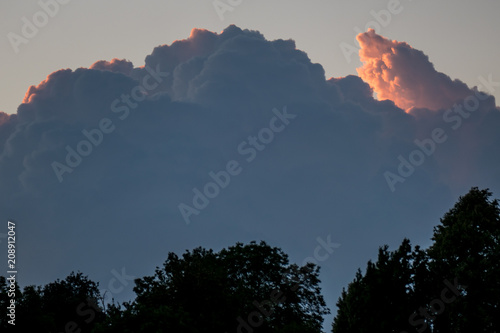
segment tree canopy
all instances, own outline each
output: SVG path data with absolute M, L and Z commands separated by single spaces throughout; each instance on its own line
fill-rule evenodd
M 446 213 L 434 230 L 432 239 L 434 243 L 426 250 L 422 250 L 417 246 L 412 250 L 409 240 L 405 239 L 397 250 L 389 252 L 387 246 L 380 248 L 377 263 L 368 262 L 364 276 L 359 270 L 353 282 L 342 293 L 337 304 L 338 312 L 332 326 L 332 333 L 361 332 L 432 332 L 436 333 L 453 332 L 498 332 L 500 328 L 500 215 L 498 201 L 489 199 L 493 193 L 473 187 L 468 194 L 461 197 L 452 209 Z
M 0 326 L 3 332 L 76 332 L 82 333 L 91 332 L 97 323 L 103 320 L 105 316 L 102 309 L 99 305 L 101 299 L 97 284 L 79 272 L 72 273 L 63 280 L 57 280 L 42 287 L 28 286 L 21 292 L 17 287 L 16 321 L 14 326 L 7 323 L 8 317 L 2 316 L 0 320 Z M 0 306 L 5 309 L 9 300 L 8 293 L 8 286 L 4 277 L 0 277 Z
M 135 291 L 137 295 L 135 302 L 125 305 L 123 312 L 116 308 L 111 308 L 108 322 L 102 326 L 102 332 L 204 332 L 208 330 L 224 332 L 236 331 L 249 332 L 257 331 L 262 332 L 320 332 L 324 314 L 329 313 L 319 289 L 319 267 L 312 264 L 300 267 L 294 264 L 289 264 L 287 255 L 277 248 L 271 247 L 264 242 L 258 243 L 252 242 L 246 245 L 240 243 L 216 253 L 200 247 L 185 253 L 180 257 L 174 253 L 170 253 L 162 268 L 157 268 L 154 275 L 136 280 Z

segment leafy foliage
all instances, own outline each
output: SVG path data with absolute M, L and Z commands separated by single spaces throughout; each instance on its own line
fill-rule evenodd
M 405 239 L 398 250 L 389 253 L 387 246 L 380 248 L 377 263 L 368 262 L 365 274 L 358 270 L 354 280 L 342 294 L 337 304 L 338 312 L 332 326 L 332 333 L 357 332 L 423 332 L 427 330 L 434 333 L 457 332 L 497 332 L 500 328 L 500 213 L 497 200 L 490 200 L 491 192 L 473 187 L 468 194 L 460 198 L 453 208 L 441 218 L 441 224 L 434 228 L 433 244 L 424 252 L 417 245 L 412 251 L 409 240 Z M 450 289 L 445 280 L 459 283 L 456 289 L 460 294 L 449 303 L 443 302 L 443 290 Z
M 359 269 L 353 282 L 349 284 L 347 291 L 344 289 L 337 304 L 338 312 L 333 324 L 333 332 L 398 332 L 402 330 L 409 330 L 408 316 L 412 313 L 418 304 L 419 297 L 421 290 L 421 283 L 418 279 L 425 262 L 425 253 L 417 246 L 412 250 L 409 239 L 405 239 L 397 250 L 393 252 L 388 252 L 388 245 L 379 249 L 378 259 L 376 263 L 368 262 L 365 275 Z
M 72 272 L 65 280 L 57 280 L 42 287 L 26 286 L 22 292 L 17 289 L 16 296 L 16 317 L 15 326 L 8 324 L 4 316 L 0 319 L 1 331 L 32 332 L 54 332 L 77 331 L 82 333 L 91 332 L 94 326 L 104 319 L 104 314 L 98 304 L 100 297 L 97 283 L 90 280 L 80 272 L 76 273 Z M 8 287 L 4 277 L 0 277 L 0 302 L 3 309 L 8 299 Z
M 465 288 L 464 295 L 450 305 L 450 310 L 436 318 L 435 327 L 437 332 L 493 332 L 500 330 L 500 209 L 497 200 L 490 200 L 491 192 L 473 187 L 470 192 L 461 198 L 450 211 L 446 213 L 441 220 L 441 224 L 434 228 L 433 243 L 428 252 L 431 259 L 430 267 L 434 284 L 443 276 L 455 277 Z
M 176 332 L 235 331 L 240 327 L 256 328 L 260 332 L 320 332 L 324 314 L 329 313 L 319 288 L 319 268 L 312 264 L 302 267 L 289 263 L 287 255 L 277 248 L 270 247 L 264 242 L 252 242 L 246 245 L 240 243 L 216 253 L 200 247 L 185 253 L 180 257 L 174 253 L 170 253 L 162 268 L 157 268 L 154 275 L 136 280 L 135 291 L 137 295 L 136 300 L 131 304 L 126 304 L 123 311 L 114 307 L 108 310 L 109 321 L 100 328 L 104 332 Z

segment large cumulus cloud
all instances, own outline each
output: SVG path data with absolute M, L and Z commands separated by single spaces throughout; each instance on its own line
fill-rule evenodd
M 180 251 L 201 245 L 218 249 L 238 241 L 261 239 L 282 247 L 298 262 L 314 253 L 317 237 L 330 237 L 342 245 L 331 260 L 322 264 L 328 303 L 333 308 L 338 292 L 382 243 L 397 244 L 403 236 L 425 243 L 442 213 L 470 186 L 485 186 L 500 190 L 498 173 L 499 113 L 491 96 L 477 93 L 479 105 L 464 118 L 455 108 L 477 92 L 435 70 L 424 54 L 403 43 L 389 41 L 371 32 L 359 36 L 364 64 L 359 76 L 326 79 L 321 65 L 311 63 L 305 52 L 297 50 L 292 40 L 267 41 L 261 33 L 230 26 L 219 34 L 195 28 L 187 39 L 156 47 L 141 67 L 120 59 L 101 60 L 86 68 L 59 70 L 35 87 L 30 87 L 15 116 L 0 113 L 0 219 L 13 219 L 19 222 L 19 254 L 24 270 L 20 283 L 44 283 L 80 268 L 106 285 L 112 270 L 123 267 L 136 276 L 147 274 L 164 260 L 168 251 Z M 397 175 L 401 156 L 407 159 L 417 147 L 414 141 L 429 138 L 438 126 L 450 137 L 431 154 L 392 192 L 384 175 L 389 171 Z M 193 207 L 194 190 L 213 180 L 209 173 L 226 169 L 229 161 L 236 161 L 242 169 L 198 214 L 192 214 L 188 225 L 179 209 L 180 203 Z M 277 113 L 290 115 L 287 121 L 276 120 Z M 70 151 L 85 152 L 79 159 Z M 375 90 L 380 101 L 372 98 Z M 280 131 L 268 132 L 279 125 Z
M 422 51 L 416 50 L 406 43 L 387 39 L 375 33 L 373 29 L 358 35 L 357 39 L 360 44 L 360 58 L 364 65 L 357 70 L 360 77 L 371 85 L 379 98 L 393 100 L 397 106 L 406 109 L 414 107 L 435 110 L 448 107 L 465 98 L 470 92 L 469 88 L 462 82 L 458 80 L 453 81 L 446 75 L 435 70 L 433 65 Z

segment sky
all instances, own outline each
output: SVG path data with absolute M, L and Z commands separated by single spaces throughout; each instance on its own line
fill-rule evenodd
M 171 251 L 179 253 L 198 246 L 220 249 L 242 241 L 263 240 L 288 252 L 292 262 L 316 261 L 322 268 L 323 294 L 332 311 L 341 291 L 384 243 L 396 248 L 405 237 L 424 247 L 429 245 L 433 227 L 450 207 L 473 186 L 491 189 L 495 197 L 500 197 L 499 148 L 500 47 L 497 42 L 500 3 L 496 1 L 314 1 L 113 1 L 8 1 L 1 1 L 0 122 L 0 219 L 3 224 L 0 237 L 5 236 L 8 219 L 16 222 L 20 285 L 45 284 L 80 269 L 117 300 L 131 299 L 132 277 L 151 275 Z M 326 318 L 325 327 L 330 327 L 332 317 Z M 0 245 L 6 250 L 5 237 Z

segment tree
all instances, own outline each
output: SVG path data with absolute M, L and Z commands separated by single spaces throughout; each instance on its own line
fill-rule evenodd
M 424 252 L 417 245 L 412 252 L 409 241 L 405 239 L 399 249 L 394 252 L 387 252 L 387 246 L 380 248 L 377 263 L 368 262 L 364 277 L 361 271 L 357 272 L 354 280 L 342 294 L 337 304 L 338 312 L 333 322 L 332 333 L 355 332 L 422 332 L 427 331 L 435 333 L 462 332 L 498 332 L 500 328 L 500 212 L 498 200 L 490 200 L 491 192 L 473 187 L 469 193 L 459 199 L 455 206 L 441 218 L 441 224 L 435 227 L 432 239 L 434 243 Z
M 16 292 L 16 326 L 5 325 L 3 317 L 0 326 L 2 330 L 6 327 L 12 331 L 21 332 L 62 332 L 71 331 L 84 333 L 91 332 L 94 325 L 104 319 L 104 314 L 97 304 L 100 297 L 98 289 L 98 284 L 90 280 L 81 273 L 72 273 L 64 280 L 57 280 L 44 286 L 28 286 L 24 288 L 22 293 L 17 287 Z M 9 288 L 4 277 L 0 277 L 0 303 L 5 310 L 6 294 Z
M 450 279 L 456 279 L 465 290 L 462 296 L 449 305 L 449 309 L 437 317 L 434 324 L 436 332 L 500 332 L 500 211 L 498 201 L 489 199 L 492 194 L 488 189 L 480 190 L 475 186 L 465 196 L 461 197 L 455 205 L 441 220 L 441 224 L 434 228 L 433 245 L 427 250 L 431 258 L 430 269 L 433 274 L 434 285 L 442 284 L 443 277 Z
M 101 325 L 101 332 L 198 332 L 212 331 L 225 332 L 254 332 L 321 332 L 322 315 L 329 313 L 319 289 L 319 268 L 312 263 L 301 267 L 289 263 L 287 255 L 277 248 L 270 247 L 264 242 L 259 243 L 253 242 L 246 245 L 240 243 L 216 253 L 200 247 L 186 252 L 180 257 L 174 253 L 170 253 L 162 268 L 157 268 L 154 275 L 135 280 L 135 290 L 137 297 L 133 303 L 124 305 L 124 311 L 112 306 L 113 318 L 105 325 Z
M 398 332 L 411 329 L 408 320 L 409 316 L 414 310 L 418 301 L 421 297 L 420 292 L 422 283 L 418 278 L 417 272 L 420 272 L 425 264 L 425 254 L 417 245 L 413 251 L 409 239 L 405 239 L 397 250 L 390 252 L 387 245 L 379 248 L 377 263 L 368 262 L 365 275 L 358 269 L 354 281 L 349 284 L 347 291 L 344 289 L 337 303 L 338 311 L 332 326 L 332 332 L 336 333 L 353 332 Z

